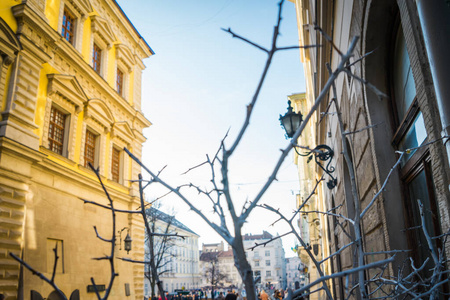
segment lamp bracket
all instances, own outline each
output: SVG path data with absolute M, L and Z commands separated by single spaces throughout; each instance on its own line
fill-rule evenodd
M 304 153 L 299 153 L 296 146 L 294 148 L 297 154 L 304 157 L 309 156 L 308 163 L 314 158 L 317 165 L 327 174 L 332 178 L 327 182 L 327 187 L 332 190 L 337 184 L 337 179 L 333 177 L 331 173 L 335 172 L 335 167 L 330 166 L 331 161 L 334 155 L 334 152 L 328 145 L 322 144 L 309 151 Z M 328 161 L 325 167 L 323 166 Z

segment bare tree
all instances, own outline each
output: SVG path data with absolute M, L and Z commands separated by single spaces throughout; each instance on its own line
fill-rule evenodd
M 223 282 L 227 280 L 227 275 L 220 269 L 219 262 L 219 256 L 223 252 L 219 251 L 217 252 L 206 252 L 202 253 L 200 259 L 207 264 L 205 271 L 204 276 L 206 280 L 211 286 L 211 297 L 214 298 L 214 292 L 216 287 L 220 286 Z
M 174 251 L 177 238 L 173 236 L 176 234 L 176 229 L 173 223 L 175 219 L 175 215 L 169 215 L 159 210 L 161 204 L 157 202 L 153 204 L 150 208 L 146 209 L 147 218 L 152 232 L 165 234 L 163 236 L 145 235 L 145 261 L 151 261 L 151 250 L 149 249 L 150 245 L 153 245 L 153 257 L 157 274 L 157 277 L 153 276 L 150 264 L 145 264 L 145 277 L 149 280 L 151 289 L 151 296 L 155 297 L 155 288 L 157 285 L 157 279 L 161 279 L 166 274 L 173 273 L 172 264 L 176 255 Z
M 363 210 L 356 188 L 355 174 L 350 172 L 352 195 L 356 215 L 352 218 L 339 212 L 339 207 L 324 211 L 313 212 L 335 217 L 353 230 L 354 236 L 349 235 L 350 242 L 320 261 L 315 258 L 308 243 L 302 239 L 294 225 L 294 220 L 301 213 L 312 213 L 312 211 L 302 211 L 310 197 L 304 201 L 291 217 L 285 217 L 276 207 L 260 204 L 262 197 L 275 180 L 283 162 L 294 146 L 309 150 L 308 146 L 295 144 L 321 103 L 332 91 L 337 115 L 339 119 L 340 133 L 345 141 L 344 135 L 357 133 L 346 132 L 340 118 L 341 112 L 336 97 L 334 82 L 339 75 L 345 73 L 364 84 L 381 98 L 386 96 L 369 83 L 355 75 L 349 70 L 348 65 L 358 41 L 358 36 L 352 40 L 346 53 L 339 50 L 319 27 L 315 27 L 340 55 L 340 62 L 334 71 L 329 68 L 329 78 L 293 136 L 292 140 L 281 152 L 278 161 L 255 197 L 246 201 L 242 207 L 237 207 L 230 190 L 229 166 L 233 155 L 238 148 L 249 126 L 258 97 L 275 54 L 281 51 L 300 48 L 297 46 L 277 46 L 277 39 L 280 33 L 281 16 L 284 0 L 280 0 L 277 20 L 272 36 L 271 47 L 267 49 L 237 34 L 230 29 L 224 30 L 234 37 L 268 54 L 264 69 L 252 99 L 246 107 L 246 115 L 243 125 L 229 147 L 227 143 L 227 136 L 224 137 L 218 150 L 213 156 L 206 155 L 205 161 L 189 169 L 186 173 L 201 167 L 208 167 L 211 173 L 211 186 L 204 188 L 191 183 L 177 186 L 172 185 L 161 177 L 162 170 L 156 172 L 149 169 L 129 151 L 124 149 L 132 159 L 137 162 L 151 178 L 145 181 L 140 173 L 138 182 L 141 200 L 141 211 L 121 211 L 114 209 L 113 202 L 105 188 L 105 193 L 110 201 L 110 206 L 105 206 L 89 201 L 84 202 L 104 207 L 112 211 L 113 227 L 111 239 L 103 238 L 96 233 L 100 240 L 111 243 L 111 254 L 97 260 L 110 260 L 111 270 L 111 278 L 106 295 L 101 298 L 97 291 L 98 299 L 107 299 L 115 276 L 114 265 L 115 213 L 139 213 L 143 216 L 148 237 L 177 237 L 172 232 L 158 233 L 152 230 L 145 213 L 144 190 L 154 184 L 162 185 L 168 192 L 177 196 L 232 247 L 235 265 L 244 283 L 248 300 L 256 300 L 255 282 L 252 269 L 246 257 L 243 243 L 242 228 L 255 208 L 263 207 L 279 215 L 279 221 L 285 221 L 290 227 L 290 231 L 277 237 L 280 238 L 288 234 L 294 234 L 313 262 L 320 276 L 316 281 L 288 294 L 288 300 L 304 295 L 324 291 L 327 299 L 334 299 L 328 283 L 333 278 L 348 278 L 352 273 L 356 275 L 355 283 L 348 287 L 348 297 L 391 299 L 408 296 L 417 299 L 429 298 L 436 299 L 439 295 L 439 289 L 449 281 L 446 268 L 445 249 L 436 247 L 435 239 L 443 239 L 445 244 L 448 233 L 438 237 L 433 237 L 428 234 L 424 223 L 420 227 L 426 237 L 433 264 L 431 275 L 426 278 L 421 275 L 426 263 L 419 265 L 410 258 L 408 267 L 413 271 L 407 274 L 400 271 L 397 276 L 386 276 L 386 272 L 398 251 L 394 250 L 380 253 L 366 253 L 362 245 L 361 220 L 382 192 L 386 184 L 380 188 L 368 205 Z M 324 262 L 339 254 L 349 247 L 355 248 L 355 265 L 350 269 L 327 275 L 323 269 Z M 140 262 L 122 258 L 130 262 L 148 264 L 154 281 L 158 287 L 159 292 L 163 295 L 164 291 L 159 278 L 154 239 L 148 238 L 150 253 L 149 261 Z M 211 218 L 197 206 L 198 197 L 191 198 L 184 192 L 189 189 L 195 189 L 200 196 L 208 200 L 211 205 L 215 218 Z M 342 155 L 347 158 L 348 169 L 353 170 L 344 141 Z M 365 257 L 377 254 L 383 255 L 383 259 L 370 262 Z M 400 157 L 392 169 L 397 167 L 403 155 L 412 148 L 399 153 Z M 368 270 L 375 271 L 376 276 L 368 277 Z M 44 279 L 57 289 L 53 279 Z M 376 126 L 372 125 L 367 128 L 359 128 L 359 132 Z M 444 137 L 428 143 L 438 142 L 449 137 Z M 316 191 L 319 181 L 311 192 L 310 196 Z M 320 47 L 320 45 L 310 45 L 303 48 Z M 385 179 L 386 183 L 392 175 L 391 171 Z M 211 282 L 216 282 L 213 275 Z M 25 262 L 17 258 L 25 266 Z

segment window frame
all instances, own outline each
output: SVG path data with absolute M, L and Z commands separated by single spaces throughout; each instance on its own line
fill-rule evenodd
M 71 45 L 75 45 L 75 40 L 77 21 L 77 17 L 70 10 L 66 5 L 64 5 L 62 19 L 61 30 L 61 34 L 65 40 L 71 44 Z M 69 18 L 72 22 L 69 24 L 71 25 L 68 29 L 67 22 L 67 18 Z
M 69 133 L 68 128 L 70 125 L 70 114 L 66 112 L 57 106 L 53 104 L 50 109 L 50 116 L 48 128 L 48 146 L 49 150 L 57 154 L 62 156 L 67 157 L 67 142 Z M 53 115 L 54 112 L 62 116 L 63 122 L 62 126 L 55 121 L 52 121 Z M 55 127 L 61 129 L 62 127 L 62 134 L 61 141 L 55 139 Z M 53 146 L 58 143 L 62 149 L 56 152 Z M 53 126 L 53 131 L 52 129 Z
M 119 148 L 114 146 L 112 147 L 111 156 L 111 169 L 110 167 L 111 173 L 111 180 L 117 183 L 121 183 L 121 173 L 120 171 L 122 166 L 121 161 L 121 152 Z M 117 163 L 117 172 L 116 174 L 114 166 L 115 160 Z M 115 157 L 115 153 L 117 153 L 117 157 Z M 117 179 L 116 177 L 117 175 Z
M 403 196 L 403 209 L 408 246 L 412 251 L 411 255 L 415 261 L 419 264 L 424 262 L 421 258 L 425 250 L 419 247 L 419 240 L 418 235 L 423 234 L 416 229 L 411 229 L 422 223 L 417 218 L 418 205 L 416 201 L 412 199 L 410 188 L 413 181 L 423 170 L 425 178 L 427 188 L 428 200 L 434 217 L 432 221 L 434 233 L 438 235 L 441 234 L 441 227 L 439 223 L 439 212 L 436 200 L 435 190 L 432 176 L 430 151 L 427 145 L 416 150 L 400 167 L 399 176 L 402 184 L 401 188 Z M 392 144 L 395 149 L 399 149 L 401 143 L 415 123 L 417 118 L 421 112 L 420 106 L 417 94 L 417 89 L 415 96 L 402 119 L 400 119 L 397 99 L 395 99 L 395 91 L 394 78 L 396 63 L 395 58 L 397 33 L 403 30 L 398 17 L 396 25 L 397 30 L 393 31 L 392 39 L 391 54 L 392 60 L 390 66 L 390 75 L 391 95 L 390 99 L 393 133 Z M 402 31 L 405 47 L 407 47 L 407 41 Z M 428 134 L 422 143 L 422 145 L 428 141 Z M 410 69 L 414 68 L 413 67 L 409 58 Z M 399 153 L 396 158 L 400 158 Z M 424 124 L 426 130 L 426 124 Z
M 104 50 L 100 47 L 96 41 L 94 41 L 92 49 L 92 67 L 96 73 L 100 75 L 101 76 L 103 76 L 102 67 L 103 66 L 102 61 L 102 57 Z
M 116 90 L 119 95 L 124 98 L 125 92 L 124 90 L 125 86 L 125 72 L 119 67 L 117 67 L 116 70 Z
M 50 155 L 61 155 L 56 152 L 50 150 L 49 134 L 51 110 L 54 106 L 66 115 L 65 137 L 64 139 L 65 145 L 63 153 L 61 157 L 68 158 L 67 163 L 74 164 L 75 147 L 79 113 L 81 112 L 83 107 L 87 100 L 83 90 L 74 76 L 62 74 L 47 74 L 48 81 L 47 92 L 47 101 L 46 105 L 41 144 L 41 150 L 46 152 Z
M 94 168 L 98 168 L 99 166 L 99 158 L 100 138 L 100 134 L 93 130 L 89 127 L 86 127 L 85 131 L 84 142 L 83 163 L 84 167 L 89 168 L 88 162 L 92 162 L 91 163 Z M 87 157 L 88 147 L 91 147 L 93 150 L 93 157 L 94 158 L 90 159 Z M 93 145 L 89 145 L 88 142 L 89 135 L 93 135 Z
M 89 13 L 93 11 L 90 3 L 76 3 L 72 1 L 66 0 L 62 0 L 60 7 L 58 25 L 58 31 L 63 38 L 67 42 L 73 46 L 78 52 L 81 52 L 82 43 L 83 25 Z M 67 41 L 63 34 L 64 11 L 66 11 L 73 16 L 74 20 L 73 27 L 73 41 L 71 42 Z

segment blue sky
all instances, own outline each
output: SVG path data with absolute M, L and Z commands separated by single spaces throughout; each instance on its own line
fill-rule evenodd
M 142 101 L 144 114 L 154 124 L 143 132 L 147 139 L 143 151 L 143 160 L 154 172 L 167 165 L 162 178 L 174 184 L 194 182 L 202 186 L 207 184 L 210 177 L 207 169 L 198 169 L 181 177 L 182 172 L 204 161 L 207 154 L 214 155 L 228 129 L 230 133 L 224 144 L 230 146 L 245 119 L 246 105 L 250 102 L 267 58 L 265 53 L 232 37 L 220 29 L 230 27 L 233 31 L 265 47 L 270 46 L 278 8 L 277 1 L 262 0 L 168 1 L 142 0 L 117 0 L 123 10 L 156 54 L 145 61 L 146 69 L 143 75 Z M 304 77 L 297 49 L 276 54 L 251 121 L 250 128 L 236 154 L 232 158 L 230 169 L 233 192 L 237 203 L 252 198 L 268 177 L 278 159 L 280 150 L 288 144 L 278 120 L 279 115 L 286 112 L 288 95 L 305 91 Z M 295 195 L 299 189 L 298 178 L 291 154 L 283 165 L 279 177 L 279 182 L 272 186 L 262 201 L 290 213 L 295 207 Z M 219 242 L 220 238 L 174 197 L 166 197 L 162 203 L 167 210 L 175 206 L 178 219 L 201 236 L 200 243 Z M 284 5 L 281 31 L 278 46 L 299 45 L 294 4 L 286 0 Z M 282 227 L 269 227 L 270 221 L 276 218 L 259 209 L 254 211 L 245 228 L 246 232 L 256 234 L 266 230 L 273 234 L 285 232 Z M 165 192 L 159 188 L 147 191 L 148 198 L 155 198 Z M 295 243 L 291 237 L 282 240 L 287 250 Z M 203 202 L 197 204 L 206 212 L 212 209 Z M 195 194 L 188 194 L 196 200 Z M 287 256 L 294 256 L 287 251 Z

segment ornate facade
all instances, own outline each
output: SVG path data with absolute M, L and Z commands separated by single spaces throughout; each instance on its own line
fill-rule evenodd
M 29 0 L 25 1 L 3 0 L 0 4 L 0 293 L 7 299 L 28 298 L 32 289 L 46 297 L 52 292 L 52 288 L 11 258 L 9 252 L 18 255 L 38 271 L 51 279 L 54 263 L 53 249 L 57 246 L 59 259 L 57 264 L 55 282 L 68 297 L 77 288 L 82 299 L 96 299 L 90 288 L 92 276 L 97 285 L 108 285 L 110 265 L 105 261 L 93 261 L 93 257 L 101 257 L 110 250 L 108 244 L 97 238 L 93 226 L 97 227 L 99 235 L 110 239 L 112 227 L 111 211 L 84 203 L 80 198 L 108 205 L 105 195 L 88 163 L 99 169 L 100 174 L 118 209 L 135 209 L 139 204 L 137 187 L 128 180 L 136 177 L 141 168 L 123 153 L 126 146 L 136 157 L 141 157 L 142 145 L 145 139 L 141 131 L 152 124 L 143 116 L 141 109 L 141 74 L 144 69 L 143 60 L 154 53 L 114 0 Z M 115 260 L 117 274 L 110 299 L 143 299 L 144 267 Z M 119 246 L 115 256 L 128 256 L 138 260 L 144 257 L 143 241 L 144 237 L 143 222 L 138 217 L 119 214 L 116 221 L 116 228 L 128 227 L 135 248 L 127 255 Z
M 418 199 L 425 205 L 425 226 L 432 237 L 449 231 L 450 193 L 449 189 L 450 175 L 448 151 L 450 145 L 443 136 L 448 136 L 450 108 L 448 84 L 443 84 L 448 78 L 444 71 L 450 66 L 449 57 L 445 54 L 449 41 L 439 37 L 449 35 L 450 7 L 443 1 L 365 1 L 361 0 L 345 1 L 313 1 L 295 0 L 301 45 L 322 45 L 322 47 L 300 50 L 307 80 L 307 100 L 312 103 L 324 87 L 330 75 L 325 64 L 329 63 L 332 69 L 338 65 L 341 59 L 337 49 L 344 53 L 348 50 L 353 38 L 358 35 L 359 39 L 348 68 L 356 77 L 342 73 L 336 81 L 337 95 L 330 91 L 327 99 L 322 102 L 312 121 L 316 129 L 315 144 L 325 144 L 331 147 L 335 153 L 332 163 L 336 169 L 337 186 L 331 189 L 322 184 L 317 195 L 325 210 L 338 208 L 337 213 L 353 218 L 367 207 L 379 190 L 383 191 L 371 207 L 362 215 L 361 224 L 363 250 L 367 253 L 396 250 L 411 250 L 409 254 L 401 253 L 395 256 L 395 260 L 388 271 L 393 277 L 408 255 L 419 265 L 430 255 L 425 237 L 420 229 L 421 221 L 418 204 Z M 347 245 L 355 234 L 348 224 L 335 216 L 328 216 L 328 230 L 322 230 L 322 248 L 332 254 Z M 330 272 L 338 272 L 356 266 L 353 254 L 356 248 L 349 247 L 333 257 Z M 329 284 L 338 299 L 348 298 L 345 279 L 337 278 Z M 332 101 L 333 96 L 340 106 L 345 134 L 344 141 Z M 416 147 L 420 148 L 407 152 L 385 186 L 385 180 L 401 154 L 397 152 Z M 368 255 L 363 259 L 367 263 L 386 258 L 386 254 Z M 354 169 L 349 169 L 342 153 L 345 144 Z M 387 96 L 381 96 L 357 78 L 363 78 Z M 335 47 L 315 28 L 317 24 L 332 40 Z M 356 183 L 356 191 L 352 191 L 350 183 L 353 177 Z M 323 173 L 317 167 L 316 180 Z M 365 277 L 370 278 L 374 275 L 370 270 Z M 443 245 L 436 243 L 441 250 Z

